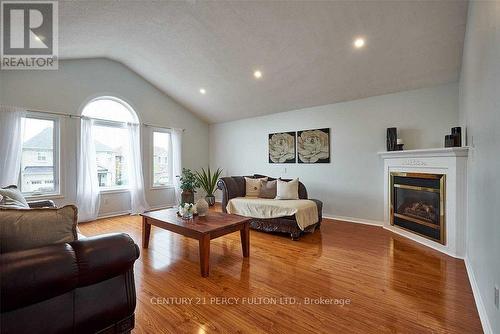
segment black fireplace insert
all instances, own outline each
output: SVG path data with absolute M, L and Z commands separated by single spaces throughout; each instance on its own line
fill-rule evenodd
M 391 225 L 396 226 L 412 232 L 429 239 L 444 244 L 446 243 L 445 236 L 445 175 L 441 174 L 417 173 L 407 173 L 391 172 Z

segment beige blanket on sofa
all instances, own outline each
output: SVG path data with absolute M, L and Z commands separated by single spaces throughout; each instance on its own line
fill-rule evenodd
M 318 222 L 318 213 L 316 203 L 310 200 L 281 200 L 245 197 L 238 197 L 230 200 L 228 203 L 226 208 L 229 213 L 249 217 L 265 219 L 270 218 L 276 218 L 295 215 L 298 226 L 303 231 L 305 228 Z

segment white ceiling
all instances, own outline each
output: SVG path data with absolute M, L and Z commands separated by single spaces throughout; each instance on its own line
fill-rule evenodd
M 459 73 L 466 21 L 467 1 L 269 1 L 263 2 L 181 1 L 60 1 L 60 57 L 66 58 L 107 57 L 123 63 L 210 123 L 220 122 L 355 99 L 456 81 Z M 355 50 L 351 44 L 356 36 L 366 37 L 366 46 L 361 50 Z M 262 80 L 255 80 L 252 74 L 256 68 L 263 72 Z M 200 87 L 206 88 L 206 96 L 199 93 Z

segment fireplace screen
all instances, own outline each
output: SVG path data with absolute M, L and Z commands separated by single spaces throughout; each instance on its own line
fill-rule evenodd
M 391 175 L 391 224 L 405 229 L 432 240 L 445 244 L 445 222 L 444 211 L 445 195 L 444 191 L 445 187 L 445 175 L 439 174 L 413 173 L 393 173 Z

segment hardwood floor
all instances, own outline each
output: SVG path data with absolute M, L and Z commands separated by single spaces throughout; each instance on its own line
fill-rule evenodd
M 329 220 L 325 220 L 320 230 L 297 241 L 292 241 L 289 237 L 250 231 L 250 258 L 242 258 L 239 232 L 211 241 L 210 278 L 201 278 L 199 271 L 198 241 L 152 227 L 149 249 L 144 249 L 135 265 L 137 300 L 135 333 L 481 333 L 482 329 L 463 261 L 442 254 L 378 227 Z M 82 224 L 79 229 L 87 236 L 114 232 L 126 232 L 141 246 L 141 218 L 136 216 L 124 216 Z M 306 304 L 307 298 L 317 301 L 321 298 L 337 304 Z

